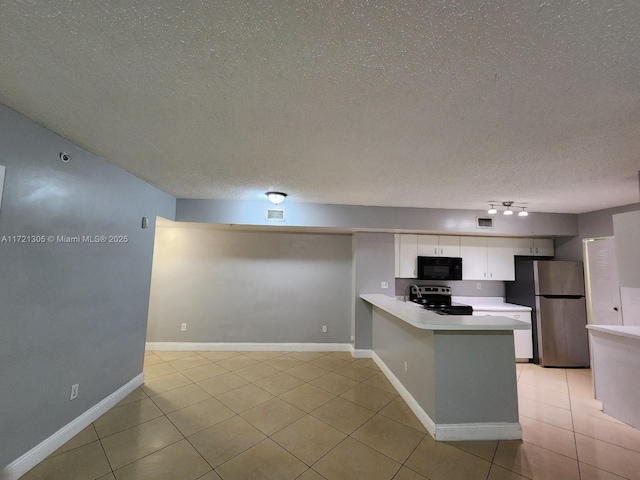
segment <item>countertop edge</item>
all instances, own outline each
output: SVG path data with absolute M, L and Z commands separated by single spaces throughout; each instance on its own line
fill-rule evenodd
M 618 336 L 640 340 L 640 326 L 610 325 L 588 325 L 585 327 L 589 330 L 596 332 L 605 333 L 613 335 Z
M 415 304 L 408 304 L 392 297 L 381 294 L 360 294 L 361 299 L 381 309 L 403 321 L 419 329 L 430 330 L 486 331 L 524 330 L 532 328 L 528 323 L 507 317 L 493 316 L 473 316 L 469 315 L 443 316 L 425 310 Z M 448 319 L 447 323 L 442 322 L 444 318 Z

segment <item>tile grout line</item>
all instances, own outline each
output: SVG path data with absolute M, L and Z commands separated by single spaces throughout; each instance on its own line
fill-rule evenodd
M 319 408 L 320 408 L 325 405 L 329 402 L 337 398 L 342 398 L 348 401 L 350 401 L 341 396 L 341 394 L 336 394 L 330 391 L 318 386 L 312 384 L 311 382 L 314 380 L 330 373 L 335 373 L 339 375 L 341 375 L 342 374 L 336 373 L 336 370 L 338 370 L 343 367 L 353 363 L 353 361 L 350 362 L 345 365 L 343 365 L 332 370 L 328 370 L 324 367 L 320 367 L 311 363 L 314 360 L 308 360 L 310 361 L 297 359 L 303 362 L 299 365 L 296 366 L 307 365 L 310 365 L 327 370 L 324 374 L 309 380 L 304 380 L 300 378 L 293 375 L 292 376 L 303 382 L 302 385 L 299 386 L 289 390 L 279 395 L 276 395 L 272 394 L 258 385 L 255 385 L 255 381 L 256 382 L 264 378 L 266 378 L 273 375 L 267 375 L 266 377 L 262 377 L 259 379 L 252 381 L 250 381 L 245 378 L 241 377 L 242 378 L 248 382 L 248 384 L 254 385 L 259 388 L 272 395 L 274 396 L 271 398 L 278 398 L 283 401 L 297 408 L 299 408 L 292 404 L 281 398 L 281 395 L 295 389 L 296 388 L 298 388 L 303 385 L 308 384 L 316 388 L 318 388 L 329 393 L 333 395 L 332 399 L 315 408 L 315 409 L 310 412 L 304 412 L 306 417 L 306 415 L 311 415 L 312 417 L 311 413 Z M 388 402 L 381 408 L 376 411 L 371 411 L 373 412 L 373 416 L 355 429 L 355 430 L 349 434 L 342 440 L 328 451 L 324 455 L 314 462 L 314 464 L 310 466 L 308 466 L 308 469 L 313 469 L 313 465 L 314 465 L 332 451 L 338 446 L 343 443 L 346 439 L 350 437 L 354 440 L 363 445 L 367 446 L 367 447 L 372 449 L 378 453 L 395 462 L 400 464 L 400 468 L 398 470 L 394 475 L 394 478 L 402 468 L 403 467 L 410 468 L 405 466 L 406 459 L 405 458 L 405 462 L 398 462 L 385 454 L 382 452 L 380 452 L 374 448 L 367 445 L 352 437 L 353 432 L 357 431 L 358 429 L 372 418 L 373 418 L 377 415 L 380 415 L 385 418 L 389 418 L 391 420 L 401 424 L 401 425 L 405 425 L 393 419 L 385 416 L 384 414 L 379 413 L 379 412 L 392 402 L 397 396 L 397 392 L 393 399 Z M 370 387 L 383 391 L 386 391 L 373 385 L 367 384 L 365 382 L 380 372 L 377 372 L 363 380 L 358 380 L 354 378 L 343 375 L 341 376 L 345 376 L 345 378 L 348 378 L 357 382 L 357 384 L 350 388 L 354 388 L 360 385 L 364 384 Z M 283 427 L 276 432 L 274 432 L 270 435 L 267 435 L 265 439 L 262 440 L 256 444 L 254 444 L 254 446 L 260 443 L 261 443 L 268 438 L 271 439 L 271 437 L 285 428 L 291 424 L 288 425 Z M 498 446 L 498 444 L 496 444 L 496 448 L 495 448 L 493 453 L 492 460 L 488 462 L 491 465 L 495 464 L 492 462 L 494 461 Z M 247 366 L 247 367 L 252 366 L 254 366 L 258 364 L 263 364 L 265 363 L 263 362 L 267 360 L 257 360 L 253 358 L 251 357 L 247 357 L 256 360 L 256 363 L 252 365 Z M 284 370 L 276 369 L 279 371 L 272 374 L 275 375 L 279 373 L 284 373 L 288 375 L 292 375 L 286 372 L 290 369 L 289 368 Z M 285 448 L 280 445 L 281 449 L 282 448 L 290 454 L 295 458 L 296 458 L 304 464 L 306 465 L 306 463 L 299 459 L 294 454 L 290 452 Z M 234 370 L 229 370 L 224 373 L 234 373 L 235 371 L 246 367 L 239 367 L 241 368 L 237 368 Z M 413 453 L 418 447 L 422 440 L 418 444 L 412 451 L 407 458 L 410 458 Z M 245 419 L 241 416 L 241 413 L 243 412 L 239 413 L 234 412 L 235 417 L 238 417 Z M 180 432 L 183 436 L 189 443 L 195 449 L 191 443 L 185 435 Z M 480 458 L 485 461 L 487 460 L 474 454 L 469 452 L 465 452 Z M 226 393 L 230 391 L 236 390 L 238 388 L 242 388 L 240 387 L 236 387 L 226 392 L 222 392 L 222 393 Z M 242 453 L 247 452 L 245 451 L 249 449 L 245 449 L 244 451 L 239 453 L 233 457 L 231 458 L 234 458 Z M 205 462 L 212 468 L 214 472 L 216 470 L 215 469 L 209 462 Z M 177 370 L 177 372 L 182 374 L 183 376 L 184 374 L 184 370 Z M 218 365 L 217 361 L 212 361 L 210 360 L 211 363 L 219 366 L 221 365 Z M 198 382 L 194 382 L 193 380 L 189 379 L 190 380 L 190 384 L 196 384 L 196 386 Z M 266 402 L 267 401 L 259 403 L 259 404 L 252 407 L 251 408 L 257 407 L 258 406 Z M 281 355 L 278 357 L 272 357 L 275 358 L 279 358 L 283 356 L 287 356 L 287 354 L 283 354 L 285 355 Z M 363 365 L 361 365 L 355 364 L 364 368 L 370 368 Z M 217 396 L 209 394 L 212 398 L 216 398 L 217 400 Z M 226 460 L 222 465 L 227 462 L 231 460 L 231 459 Z M 165 417 L 168 415 L 163 412 L 162 413 Z M 336 429 L 330 425 L 326 424 L 327 425 L 331 428 Z M 215 376 L 209 378 L 214 378 L 219 375 L 213 375 Z M 574 443 L 575 441 L 575 432 L 574 434 Z M 413 428 L 414 427 L 406 426 L 409 428 Z M 326 355 L 323 356 L 327 356 L 331 354 L 330 353 Z M 258 428 L 252 425 L 254 424 L 251 424 L 254 428 Z M 237 354 L 242 356 L 242 353 Z M 221 359 L 220 361 L 221 361 L 225 359 Z M 275 443 L 279 445 L 276 441 Z M 577 450 L 577 445 L 576 447 L 576 452 Z M 200 456 L 202 456 L 199 451 Z M 319 357 L 317 358 L 322 358 L 323 357 Z M 293 367 L 290 368 L 295 368 L 295 366 Z M 187 407 L 182 407 L 185 408 L 189 408 Z M 196 368 L 198 367 L 194 367 L 192 368 Z M 201 402 L 197 402 L 195 403 L 199 403 Z M 573 418 L 572 416 L 572 420 L 573 422 Z M 544 447 L 540 447 L 538 448 L 542 448 Z M 162 362 L 166 363 L 165 361 Z M 264 432 L 260 432 L 263 433 L 264 435 Z M 522 373 L 521 371 L 520 374 Z M 179 388 L 181 387 L 176 387 Z M 165 393 L 167 392 L 162 392 Z M 535 420 L 537 419 L 532 419 Z M 424 432 L 419 432 L 422 433 Z M 454 446 L 456 445 L 451 445 Z M 248 447 L 251 448 L 253 447 Z M 556 453 L 558 452 L 553 452 Z M 145 457 L 140 457 L 143 458 Z M 569 458 L 571 457 L 566 457 Z
M 419 430 L 415 430 L 413 427 L 403 424 L 392 418 L 386 416 L 380 413 L 380 411 L 390 404 L 390 403 L 394 401 L 398 396 L 397 392 L 396 392 L 393 399 L 388 402 L 382 407 L 376 411 L 371 410 L 358 404 L 354 404 L 373 412 L 373 416 L 368 419 L 360 425 L 349 434 L 342 440 L 328 451 L 319 458 L 313 465 L 309 466 L 310 469 L 318 462 L 336 448 L 346 440 L 346 438 L 351 438 L 356 441 L 382 455 L 396 463 L 400 463 L 400 467 L 394 476 L 394 478 L 403 467 L 407 468 L 412 471 L 409 467 L 406 467 L 405 463 L 408 458 L 413 454 L 428 433 L 420 432 Z M 385 453 L 381 452 L 373 447 L 372 447 L 361 442 L 352 436 L 352 434 L 377 415 L 379 415 L 390 420 L 407 427 L 412 429 L 422 434 L 423 434 L 423 438 L 414 448 L 405 461 L 401 463 L 385 454 Z M 332 392 L 324 390 L 334 395 L 334 398 L 326 402 L 319 406 L 315 409 L 310 412 L 305 412 L 305 415 L 310 415 L 323 423 L 333 429 L 336 428 L 315 417 L 311 414 L 316 410 L 320 408 L 336 398 L 343 398 L 344 400 L 351 401 L 341 396 L 342 394 L 337 395 Z M 358 380 L 351 377 L 344 377 L 359 382 L 351 388 L 354 388 L 359 385 L 364 384 L 382 391 L 385 392 L 387 391 L 378 388 L 372 385 L 366 384 L 364 383 L 378 373 L 381 373 L 378 371 L 364 380 Z M 464 451 L 465 450 L 460 449 L 454 445 L 453 446 L 457 449 L 481 459 L 482 460 L 487 461 L 487 460 L 472 453 Z M 283 427 L 276 432 L 272 433 L 272 434 L 267 436 L 270 440 L 272 436 L 291 425 L 291 424 L 288 425 Z M 328 370 L 327 374 L 328 373 L 336 373 L 336 369 L 337 370 L 347 365 L 343 365 L 333 370 Z M 315 379 L 309 381 L 305 381 L 297 377 L 294 377 L 304 382 L 303 384 L 309 384 L 315 387 L 315 385 L 309 383 Z M 300 459 L 291 452 L 289 452 L 285 447 L 285 450 L 299 460 L 306 464 L 305 462 Z M 289 404 L 297 408 L 296 406 L 288 402 L 280 397 L 281 396 L 276 396 L 276 398 L 279 398 Z M 313 360 L 304 363 L 309 364 L 316 366 L 311 363 Z M 281 447 L 284 448 L 274 440 L 273 441 Z M 282 373 L 286 373 L 286 370 L 281 370 Z M 295 387 L 294 389 L 288 390 L 290 391 L 300 387 Z M 364 366 L 362 368 L 370 368 Z M 489 462 L 490 466 L 493 462 Z M 316 387 L 322 389 L 322 387 Z M 284 392 L 282 395 L 288 392 Z M 255 425 L 254 428 L 258 428 Z M 323 368 L 322 366 L 318 368 Z M 315 378 L 320 378 L 319 376 Z M 497 451 L 497 444 L 496 449 Z M 495 456 L 495 449 L 494 454 Z M 296 367 L 291 367 L 294 368 Z M 340 375 L 342 374 L 337 374 Z
M 370 410 L 367 408 L 357 404 L 355 404 L 372 412 L 373 416 L 368 419 L 360 425 L 350 434 L 346 435 L 344 439 L 343 439 L 337 444 L 324 454 L 317 460 L 311 465 L 307 465 L 302 459 L 298 458 L 295 454 L 291 452 L 281 445 L 276 441 L 272 439 L 272 436 L 283 430 L 294 423 L 295 421 L 268 435 L 263 432 L 258 428 L 254 425 L 249 422 L 252 426 L 262 433 L 266 435 L 266 438 L 246 449 L 241 452 L 239 452 L 235 455 L 227 460 L 222 464 L 218 466 L 218 467 L 223 465 L 250 449 L 268 439 L 269 439 L 275 443 L 281 448 L 282 448 L 288 453 L 308 467 L 307 469 L 312 469 L 313 465 L 314 465 L 337 447 L 342 443 L 349 437 L 361 444 L 384 456 L 389 459 L 396 463 L 400 464 L 398 471 L 404 466 L 404 462 L 401 463 L 390 457 L 384 453 L 370 446 L 365 444 L 351 436 L 351 435 L 366 423 L 377 415 L 381 415 L 382 417 L 387 418 L 387 417 L 378 412 L 383 409 L 391 403 L 398 396 L 396 392 L 393 399 L 392 399 L 383 406 L 377 411 Z M 333 370 L 327 370 L 327 372 L 320 376 L 307 381 L 304 380 L 298 377 L 293 376 L 304 383 L 303 384 L 287 391 L 295 390 L 295 388 L 298 388 L 303 385 L 308 384 L 313 387 L 318 388 L 327 392 L 333 395 L 333 398 L 315 408 L 313 411 L 307 412 L 303 410 L 306 416 L 311 416 L 326 425 L 330 428 L 340 432 L 340 430 L 338 430 L 334 427 L 315 417 L 311 414 L 315 411 L 328 403 L 333 400 L 337 398 L 344 398 L 337 395 L 332 392 L 322 389 L 322 387 L 317 387 L 310 382 L 325 375 L 329 373 L 334 373 L 341 368 L 349 364 L 338 367 Z M 371 385 L 364 383 L 378 373 L 377 371 L 371 375 L 363 380 L 358 380 L 351 377 L 344 377 L 359 382 L 351 388 L 354 388 L 359 385 L 364 384 L 371 387 L 386 393 L 391 393 Z M 288 402 L 284 399 L 280 398 L 280 396 L 275 396 L 272 398 L 278 398 L 288 404 L 296 408 L 300 408 Z M 308 364 L 314 366 L 318 368 L 323 368 L 312 364 L 311 361 L 302 361 L 303 365 Z M 269 399 L 254 406 L 249 409 L 245 410 L 246 411 L 256 407 L 265 403 L 272 399 Z M 247 421 L 241 414 L 245 412 L 241 412 L 235 414 L 244 420 Z M 392 421 L 396 422 L 403 426 L 400 422 L 390 418 L 388 419 Z M 281 370 L 277 373 L 286 373 L 288 369 L 286 370 Z M 419 442 L 416 446 L 411 452 L 412 454 L 421 442 Z M 249 384 L 255 384 L 255 382 L 261 380 L 259 379 L 252 382 L 249 382 Z M 369 368 L 369 367 L 358 365 L 364 368 Z M 261 360 L 257 363 L 263 363 Z M 255 385 L 259 388 L 262 388 L 258 385 Z M 290 368 L 296 368 L 295 366 Z M 242 388 L 241 386 L 236 388 Z M 288 392 L 284 392 L 282 395 Z M 408 426 L 406 427 L 414 429 Z M 349 362 L 350 364 L 354 362 Z M 240 368 L 245 368 L 244 366 Z M 265 376 L 261 378 L 266 378 Z M 226 391 L 222 393 L 227 393 Z M 351 400 L 343 399 L 349 401 Z M 212 465 L 207 462 L 207 464 Z M 231 391 L 236 390 L 232 389 Z M 340 375 L 342 374 L 337 374 Z M 271 392 L 266 392 L 269 393 Z M 305 417 L 300 417 L 303 418 Z M 424 432 L 419 432 L 422 433 Z M 425 435 L 427 434 L 422 434 Z M 187 440 L 188 442 L 188 437 Z M 215 467 L 214 470 L 215 472 Z

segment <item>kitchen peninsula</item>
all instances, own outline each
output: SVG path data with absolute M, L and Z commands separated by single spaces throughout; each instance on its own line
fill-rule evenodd
M 359 297 L 371 305 L 372 323 L 372 354 L 373 358 L 429 432 L 437 440 L 449 441 L 460 440 L 493 440 L 522 439 L 522 431 L 519 425 L 513 331 L 531 328 L 528 324 L 511 318 L 496 316 L 442 315 L 423 309 L 419 305 L 379 294 L 364 294 Z

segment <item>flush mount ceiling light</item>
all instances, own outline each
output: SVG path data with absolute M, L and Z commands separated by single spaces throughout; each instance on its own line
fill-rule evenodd
M 528 212 L 526 212 L 524 206 L 514 205 L 514 201 L 503 201 L 505 202 L 500 202 L 503 207 L 504 205 L 505 209 L 503 212 L 503 215 L 510 216 L 514 213 L 511 207 L 523 209 L 517 215 L 523 217 L 528 216 Z M 495 206 L 495 203 L 489 203 L 490 208 L 487 212 L 488 214 L 493 215 L 499 213 Z
M 283 202 L 287 196 L 287 194 L 282 192 L 269 191 L 271 192 L 266 192 L 266 195 L 271 202 L 275 205 L 277 205 Z

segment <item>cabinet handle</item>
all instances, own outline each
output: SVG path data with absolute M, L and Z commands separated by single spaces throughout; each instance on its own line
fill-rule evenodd
M 444 254 L 444 249 L 442 248 L 440 252 L 442 256 L 443 252 Z
M 533 253 L 533 247 L 530 247 L 530 253 Z
M 539 253 L 538 248 L 536 248 L 535 251 L 536 254 Z
M 434 250 L 434 254 L 437 255 L 437 247 L 435 247 Z
M 484 278 L 488 277 L 487 276 L 487 274 L 485 271 L 484 273 Z
M 617 311 L 619 310 L 618 307 L 614 307 L 614 309 L 613 307 L 614 311 L 618 312 Z
M 516 319 L 519 319 L 520 317 L 520 315 L 516 315 L 518 314 L 514 315 L 515 320 Z
M 490 272 L 489 277 L 492 278 L 492 273 L 491 274 Z

